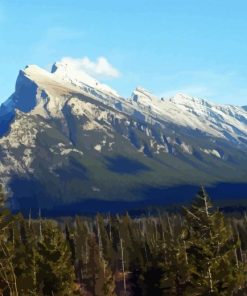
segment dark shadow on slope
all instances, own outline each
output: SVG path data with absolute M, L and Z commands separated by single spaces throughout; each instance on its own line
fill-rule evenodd
M 136 160 L 131 159 L 126 157 L 121 156 L 118 156 L 114 157 L 106 157 L 107 163 L 107 168 L 113 172 L 121 174 L 129 174 L 134 175 L 140 172 L 144 171 L 148 171 L 151 169 L 150 168 L 140 162 Z
M 9 185 L 10 188 L 12 192 L 12 195 L 8 201 L 9 201 L 9 207 L 15 211 L 19 211 L 20 210 L 25 212 L 30 211 L 27 209 L 34 208 L 36 209 L 40 207 L 39 206 L 38 196 L 43 196 L 46 194 L 45 193 L 42 186 L 38 181 L 33 179 L 33 180 L 21 178 L 17 176 L 13 178 Z
M 145 122 L 145 117 L 140 111 L 134 110 L 133 115 L 133 117 L 142 122 Z
M 62 110 L 63 113 L 66 120 L 66 122 L 64 124 L 66 125 L 68 136 L 71 142 L 74 146 L 76 146 L 77 140 L 76 129 L 77 131 L 76 125 L 77 127 L 75 118 L 71 115 L 71 107 L 70 107 L 66 104 Z
M 36 105 L 36 103 L 37 85 L 31 80 L 24 75 L 21 71 L 17 79 L 16 86 L 15 99 L 14 97 L 15 104 L 15 108 L 16 108 L 23 112 L 27 113 L 33 109 Z
M 138 136 L 135 129 L 131 128 L 129 130 L 129 138 L 132 144 L 138 149 L 140 149 L 142 145 L 141 139 Z
M 188 206 L 194 198 L 199 189 L 199 186 L 189 185 L 162 188 L 146 187 L 136 190 L 136 195 L 139 200 L 133 201 L 126 201 L 122 200 L 118 201 L 114 191 L 111 196 L 112 201 L 101 200 L 94 198 L 86 198 L 80 202 L 56 205 L 54 203 L 51 196 L 47 196 L 47 192 L 42 191 L 42 186 L 37 182 L 26 180 L 15 180 L 11 187 L 14 194 L 12 201 L 19 207 L 11 207 L 15 210 L 21 210 L 22 213 L 27 216 L 31 207 L 33 214 L 38 213 L 39 207 L 41 207 L 43 216 L 52 217 L 82 215 L 93 215 L 98 212 L 105 213 L 123 213 L 127 211 L 141 214 L 146 212 L 148 209 L 161 207 L 166 209 L 170 209 L 174 208 L 178 209 L 182 206 Z M 228 209 L 232 211 L 240 211 L 247 210 L 247 184 L 228 184 L 222 183 L 212 187 L 206 187 L 208 194 L 214 202 L 215 206 Z M 42 206 L 39 205 L 42 200 Z
M 9 131 L 10 125 L 13 120 L 15 116 L 15 113 L 13 112 L 9 112 L 9 113 L 2 115 L 0 119 L 0 137 L 1 137 L 7 133 Z
M 69 162 L 70 164 L 67 166 L 59 168 L 55 170 L 55 173 L 58 174 L 62 182 L 67 182 L 71 180 L 76 178 L 85 180 L 88 179 L 87 173 L 88 171 L 84 166 L 74 159 L 70 157 Z

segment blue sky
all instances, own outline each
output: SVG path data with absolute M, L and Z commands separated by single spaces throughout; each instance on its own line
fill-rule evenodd
M 151 1 L 141 0 L 110 1 L 60 0 L 0 0 L 0 101 L 5 100 L 13 91 L 18 71 L 28 64 L 35 64 L 47 68 L 54 62 L 64 57 L 79 59 L 86 57 L 96 66 L 98 57 L 104 57 L 120 75 L 102 75 L 101 79 L 123 95 L 127 97 L 136 86 L 143 86 L 159 96 L 170 96 L 177 92 L 183 92 L 192 95 L 210 99 L 215 102 L 242 105 L 247 105 L 247 1 L 207 0 L 155 0 Z

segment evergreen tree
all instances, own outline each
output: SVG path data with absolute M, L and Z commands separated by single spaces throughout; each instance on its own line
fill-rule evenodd
M 75 251 L 75 244 L 73 236 L 71 233 L 71 232 L 67 224 L 65 226 L 65 230 L 66 238 L 68 245 L 70 249 L 71 255 L 71 262 L 74 266 L 76 260 Z
M 88 252 L 88 242 L 87 244 L 89 234 L 89 230 L 87 226 L 87 223 L 82 218 L 77 216 L 74 225 L 75 225 L 73 241 L 75 256 L 75 268 L 77 276 L 78 282 L 82 283 L 83 280 L 87 273 Z
M 9 231 L 12 224 L 13 224 L 14 218 L 7 209 L 4 208 L 5 200 L 5 195 L 1 184 L 0 187 L 0 290 L 2 295 L 6 295 L 17 296 L 18 294 L 17 285 L 17 281 L 14 269 L 14 261 L 13 263 L 14 256 L 14 252 L 15 252 L 13 243 L 10 239 L 10 233 Z
M 99 248 L 100 246 L 100 251 L 102 254 L 103 258 L 107 260 L 107 262 L 110 262 L 116 255 L 112 246 L 112 243 L 106 229 L 104 218 L 100 215 L 98 214 L 96 217 L 97 228 L 96 231 L 98 240 Z
M 102 296 L 114 296 L 116 295 L 115 288 L 116 290 L 115 283 L 115 279 L 111 270 L 109 266 L 105 260 L 103 259 L 101 263 L 102 267 L 101 266 L 101 270 L 103 270 L 103 278 L 104 280 L 102 290 L 103 291 Z
M 164 268 L 162 262 L 163 257 L 162 254 L 158 253 L 154 254 L 152 260 L 149 262 L 147 264 L 141 271 L 137 285 L 141 287 L 142 291 L 142 295 L 146 296 L 151 295 L 155 295 L 159 296 L 166 295 L 165 293 L 164 295 L 164 289 L 162 285 L 162 280 L 164 276 Z
M 190 209 L 185 208 L 185 218 L 187 227 L 186 229 L 187 233 L 185 238 L 186 244 L 186 251 L 188 259 L 190 278 L 190 287 L 187 288 L 185 295 L 213 295 L 232 295 L 240 289 L 243 285 L 243 277 L 244 273 L 241 265 L 237 262 L 238 260 L 235 255 L 235 251 L 237 247 L 237 243 L 233 239 L 232 231 L 225 221 L 223 214 L 218 211 L 213 210 L 212 204 L 204 189 L 202 187 Z
M 189 270 L 187 255 L 184 242 L 182 238 L 178 235 L 174 234 L 174 230 L 172 228 L 169 221 L 169 217 L 167 217 L 168 221 L 168 225 L 164 234 L 163 254 L 164 254 L 162 263 L 163 269 L 163 275 L 161 283 L 165 295 L 174 295 L 178 296 L 184 295 L 184 290 L 188 284 Z
M 20 215 L 19 218 L 15 226 L 12 230 L 12 234 L 13 238 L 15 252 L 14 259 L 15 272 L 17 277 L 17 281 L 18 291 L 20 295 L 42 295 L 41 289 L 37 277 L 38 270 L 37 259 L 38 255 L 37 250 L 37 238 L 31 225 Z
M 42 285 L 43 294 L 49 296 L 57 295 L 66 296 L 74 295 L 76 293 L 75 280 L 74 268 L 71 262 L 71 254 L 68 246 L 60 230 L 53 223 L 49 222 L 43 222 L 42 229 L 42 240 L 38 242 L 38 264 L 39 268 L 38 273 L 38 280 Z
M 99 247 L 96 240 L 93 235 L 89 240 L 89 248 L 88 269 L 87 267 L 88 273 L 88 288 L 90 292 L 91 292 L 93 296 L 112 296 L 116 295 L 115 292 L 115 281 L 111 271 L 108 265 L 104 259 L 100 257 L 100 252 Z

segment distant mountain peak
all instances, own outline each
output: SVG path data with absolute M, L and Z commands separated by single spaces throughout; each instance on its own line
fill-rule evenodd
M 99 91 L 106 92 L 115 96 L 119 97 L 119 96 L 117 92 L 107 85 L 101 83 L 93 77 L 81 69 L 77 69 L 74 65 L 69 63 L 70 62 L 58 62 L 54 63 L 51 69 L 51 73 L 58 78 L 66 82 L 78 87 L 83 88 L 86 86 L 99 90 Z
M 160 122 L 167 122 L 193 130 L 199 130 L 205 133 L 239 143 L 244 146 L 247 140 L 246 127 L 247 118 L 246 107 L 241 107 L 211 103 L 206 100 L 190 96 L 183 93 L 179 93 L 168 99 L 160 98 L 144 88 L 139 86 L 133 91 L 130 100 L 126 100 L 120 96 L 108 86 L 101 83 L 69 62 L 56 62 L 52 67 L 51 72 L 43 69 L 35 65 L 29 65 L 23 70 L 21 70 L 17 79 L 15 92 L 7 101 L 2 104 L 0 111 L 1 116 L 8 114 L 8 118 L 13 118 L 14 110 L 17 109 L 25 113 L 31 112 L 46 117 L 62 118 L 65 104 L 70 98 L 74 94 L 86 95 L 112 108 L 141 120 L 148 121 L 158 120 Z M 8 129 L 8 124 L 5 124 L 6 128 L 4 130 Z
M 32 64 L 28 65 L 24 68 L 25 69 L 20 71 L 20 75 L 22 73 L 27 76 L 31 78 L 31 77 L 44 76 L 52 78 L 50 77 L 52 77 L 50 72 L 36 65 Z
M 135 102 L 146 105 L 149 105 L 150 103 L 158 101 L 158 97 L 157 97 L 151 93 L 151 92 L 147 90 L 142 87 L 138 86 L 133 92 L 131 96 L 131 99 Z
M 169 99 L 168 99 L 169 101 L 174 103 L 177 104 L 188 105 L 186 104 L 195 105 L 202 105 L 210 107 L 214 104 L 207 101 L 207 100 L 195 97 L 182 93 L 177 93 L 172 97 Z
M 184 93 L 179 93 L 175 94 L 172 98 L 175 100 L 194 100 L 194 97 L 188 95 Z
M 79 86 L 81 86 L 82 83 L 94 87 L 98 84 L 97 80 L 92 77 L 84 72 L 73 68 L 73 66 L 66 62 L 57 62 L 55 63 L 54 63 L 51 69 L 51 73 L 65 81 L 73 83 Z
M 211 103 L 204 100 L 179 93 L 171 98 L 162 99 L 142 87 L 137 87 L 129 100 L 120 97 L 110 88 L 74 66 L 66 62 L 56 62 L 49 72 L 35 65 L 29 65 L 19 73 L 14 94 L 0 107 L 0 183 L 4 184 L 12 194 L 15 207 L 50 207 L 60 205 L 62 192 L 64 202 L 71 204 L 86 199 L 135 199 L 144 197 L 143 192 L 148 192 L 152 188 L 159 188 L 176 184 L 211 183 L 222 181 L 242 182 L 247 177 L 247 111 L 241 107 Z M 96 192 L 93 188 L 100 188 Z

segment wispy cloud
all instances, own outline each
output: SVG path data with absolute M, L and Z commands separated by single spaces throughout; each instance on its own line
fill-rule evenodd
M 179 72 L 173 75 L 168 75 L 161 78 L 167 81 L 172 87 L 164 89 L 159 95 L 163 97 L 170 97 L 177 93 L 184 93 L 192 96 L 215 100 L 226 103 L 232 103 L 236 100 L 242 104 L 247 104 L 247 88 L 243 88 L 243 83 L 241 75 L 235 72 L 224 71 L 220 72 L 206 70 L 204 71 L 187 71 Z
M 64 56 L 65 52 L 71 52 L 71 47 L 84 37 L 84 33 L 81 31 L 72 30 L 68 28 L 54 26 L 45 31 L 38 41 L 31 46 L 30 51 L 31 60 L 35 63 L 39 60 L 49 60 L 49 62 L 56 62 L 58 56 Z M 109 62 L 106 57 L 102 56 L 98 57 L 96 60 L 92 60 L 86 56 L 81 58 L 74 58 L 66 56 L 61 59 L 61 62 L 69 64 L 70 68 L 76 71 L 81 71 L 85 72 L 91 76 L 102 79 L 109 78 L 116 78 L 120 76 L 120 72 L 114 67 Z
M 60 62 L 68 64 L 73 70 L 78 71 L 86 72 L 88 74 L 94 77 L 101 78 L 117 78 L 120 76 L 120 72 L 114 67 L 113 67 L 105 57 L 100 57 L 95 60 L 97 61 L 93 61 L 88 58 L 89 57 L 77 58 L 79 59 L 68 57 L 64 57 Z

